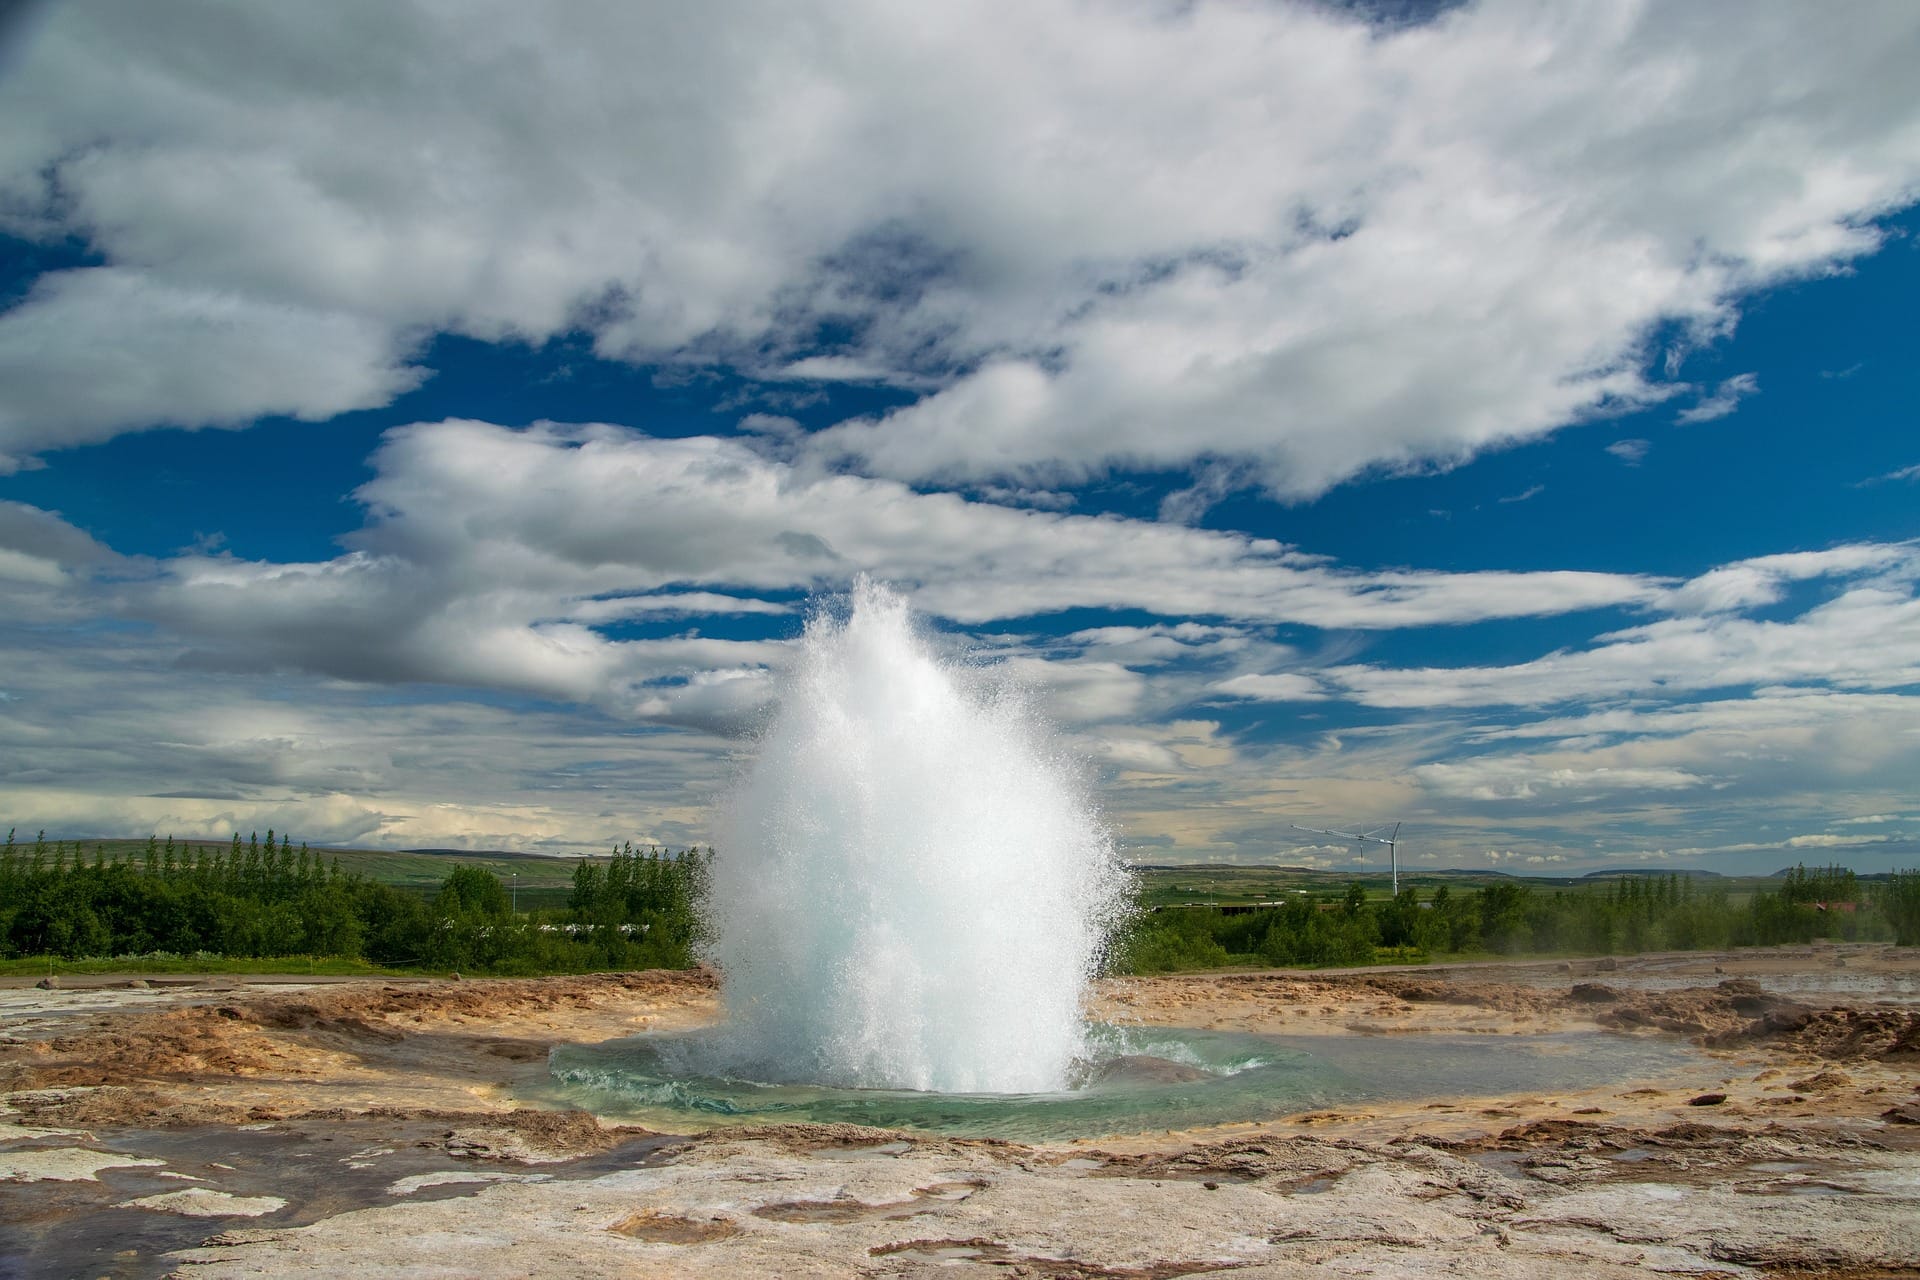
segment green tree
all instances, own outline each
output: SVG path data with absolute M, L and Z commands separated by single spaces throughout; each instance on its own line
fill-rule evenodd
M 1894 871 L 1885 883 L 1877 888 L 1876 904 L 1890 925 L 1896 942 L 1899 946 L 1920 946 L 1920 870 Z
M 456 867 L 443 882 L 434 900 L 436 911 L 472 916 L 504 916 L 510 913 L 510 905 L 506 890 L 496 875 L 484 868 L 462 865 Z
M 1494 951 L 1509 952 L 1519 950 L 1526 941 L 1527 922 L 1526 911 L 1529 895 L 1527 887 L 1511 880 L 1503 880 L 1483 885 L 1477 895 L 1479 934 L 1485 945 Z

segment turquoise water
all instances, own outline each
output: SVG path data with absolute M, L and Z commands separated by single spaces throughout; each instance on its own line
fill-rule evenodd
M 1072 1089 L 1039 1093 L 959 1094 L 779 1084 L 698 1072 L 707 1034 L 647 1035 L 588 1046 L 560 1045 L 549 1059 L 556 1100 L 610 1117 L 671 1131 L 744 1123 L 844 1122 L 955 1135 L 1054 1140 L 1265 1119 L 1347 1103 L 1431 1097 L 1466 1097 L 1569 1090 L 1663 1076 L 1702 1061 L 1694 1051 L 1676 1042 L 1590 1032 L 1554 1035 L 1325 1037 L 1274 1036 L 1199 1030 L 1093 1026 L 1087 1032 L 1098 1053 Z

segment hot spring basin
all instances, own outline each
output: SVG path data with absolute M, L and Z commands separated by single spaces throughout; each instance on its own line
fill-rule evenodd
M 1118 1028 L 1096 1024 L 1088 1033 L 1098 1052 L 1069 1088 L 1046 1094 L 951 1094 L 766 1082 L 676 1071 L 672 1063 L 699 1060 L 702 1033 L 646 1035 L 596 1044 L 558 1046 L 549 1058 L 554 1100 L 606 1117 L 671 1131 L 785 1122 L 838 1122 L 957 1135 L 1044 1141 L 1267 1119 L 1343 1103 L 1575 1090 L 1617 1082 L 1656 1079 L 1701 1063 L 1700 1055 L 1681 1043 L 1600 1032 L 1520 1036 L 1435 1035 L 1324 1037 L 1267 1035 L 1170 1028 Z

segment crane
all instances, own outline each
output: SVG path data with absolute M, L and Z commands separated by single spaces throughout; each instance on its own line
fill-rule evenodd
M 1387 836 L 1383 837 L 1378 833 L 1389 830 L 1385 824 L 1365 831 L 1350 832 L 1328 829 L 1316 829 L 1290 824 L 1294 829 L 1316 834 L 1329 835 L 1362 842 L 1371 842 L 1383 844 L 1389 848 L 1392 871 L 1392 892 L 1396 898 L 1398 890 L 1397 873 L 1397 836 L 1401 823 L 1395 822 Z

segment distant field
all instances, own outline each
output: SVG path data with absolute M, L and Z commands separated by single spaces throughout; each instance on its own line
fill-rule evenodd
M 437 889 L 456 865 L 478 866 L 492 872 L 506 885 L 518 885 L 521 909 L 537 909 L 563 905 L 581 857 L 556 857 L 495 851 L 474 853 L 455 851 L 403 852 L 361 849 L 313 849 L 309 852 L 327 862 L 337 858 L 343 871 L 402 888 L 430 892 Z M 90 862 L 97 848 L 104 850 L 109 860 L 140 859 L 148 845 L 145 839 L 125 840 L 79 840 L 82 856 Z M 175 850 L 225 851 L 230 848 L 230 841 L 184 841 L 175 839 Z M 22 842 L 16 834 L 16 848 Z
M 495 874 L 505 885 L 517 881 L 523 896 L 529 891 L 568 891 L 581 858 L 507 853 L 469 853 L 446 851 L 412 853 L 363 850 L 344 850 L 337 853 L 343 870 L 402 887 L 437 888 L 456 865 L 481 867 Z M 330 859 L 337 854 L 330 850 L 325 855 Z
M 472 853 L 447 850 L 405 852 L 358 849 L 314 849 L 313 854 L 329 861 L 337 857 L 343 870 L 412 891 L 432 893 L 457 864 L 485 868 L 510 887 L 517 887 L 517 906 L 524 911 L 564 907 L 576 867 L 586 858 L 490 851 Z M 1385 867 L 1367 871 L 1325 871 L 1279 866 L 1192 865 L 1137 868 L 1141 905 L 1149 907 L 1195 904 L 1236 904 L 1283 901 L 1292 896 L 1339 893 L 1357 879 L 1372 901 L 1391 897 L 1391 879 Z M 1488 872 L 1423 870 L 1402 869 L 1401 887 L 1416 887 L 1425 901 L 1443 884 L 1460 894 L 1493 880 L 1516 880 L 1544 892 L 1592 882 L 1560 877 L 1511 877 Z M 109 858 L 139 858 L 147 845 L 144 840 L 80 840 L 85 857 L 91 860 L 96 846 L 105 849 Z M 1735 903 L 1744 902 L 1756 889 L 1778 885 L 1771 877 L 1716 877 L 1710 883 L 1725 889 Z M 175 848 L 227 849 L 228 842 L 175 840 Z
M 1150 867 L 1136 870 L 1143 907 L 1197 904 L 1231 905 L 1258 902 L 1276 902 L 1300 895 L 1338 894 L 1356 880 L 1366 889 L 1369 900 L 1385 900 L 1392 895 L 1389 871 L 1320 871 L 1301 868 L 1197 864 L 1183 867 Z M 1403 870 L 1400 876 L 1400 888 L 1415 887 L 1424 901 L 1445 884 L 1457 895 L 1492 881 L 1514 881 L 1548 893 L 1595 882 L 1561 877 L 1517 877 L 1470 871 Z M 1733 902 L 1743 902 L 1761 887 L 1779 887 L 1772 877 L 1716 877 L 1707 883 L 1725 889 Z M 1662 873 L 1649 869 L 1648 876 Z

